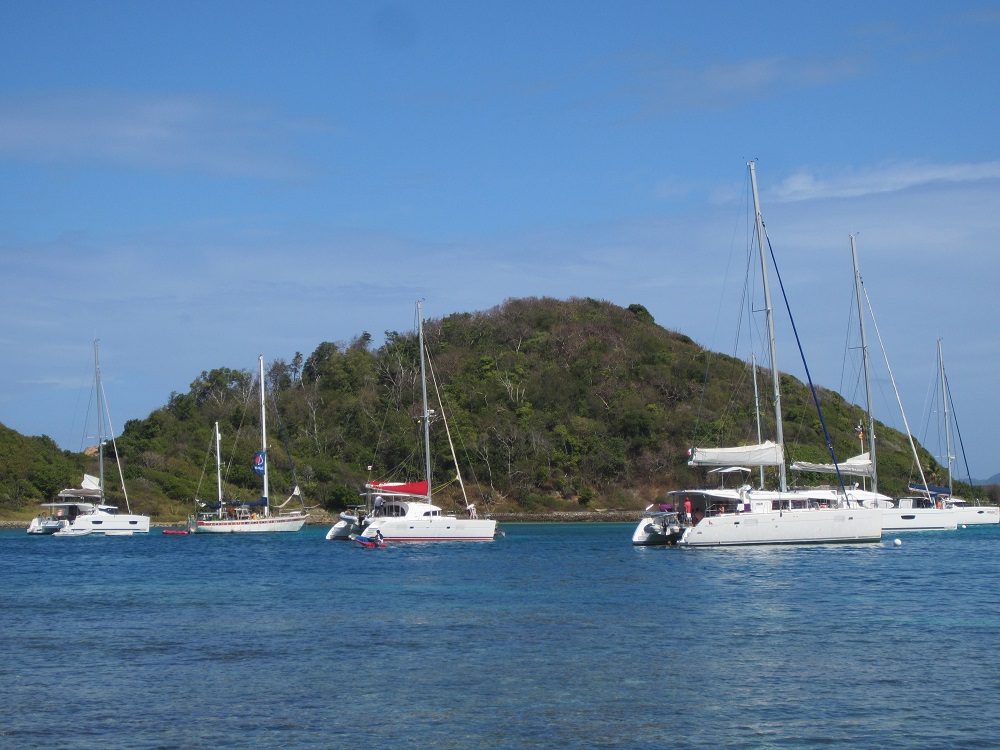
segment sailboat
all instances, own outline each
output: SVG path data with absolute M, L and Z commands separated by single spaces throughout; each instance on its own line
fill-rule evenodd
M 327 539 L 358 539 L 364 542 L 374 542 L 379 536 L 387 542 L 489 541 L 494 539 L 496 532 L 496 520 L 478 518 L 473 504 L 466 503 L 469 517 L 458 517 L 452 513 L 444 513 L 441 508 L 432 502 L 430 438 L 430 423 L 437 415 L 428 407 L 427 384 L 421 305 L 419 300 L 416 304 L 422 392 L 422 411 L 420 419 L 423 430 L 425 479 L 411 482 L 370 482 L 366 484 L 366 493 L 371 501 L 371 512 L 361 521 L 357 516 L 343 517 L 328 531 Z M 440 412 L 447 427 L 443 406 Z M 359 534 L 354 531 L 358 528 L 362 529 Z
M 118 507 L 108 504 L 105 495 L 104 468 L 104 449 L 109 442 L 114 448 L 116 463 L 118 458 L 101 378 L 99 355 L 99 341 L 94 341 L 95 378 L 99 477 L 85 474 L 80 487 L 64 489 L 58 493 L 56 501 L 41 504 L 46 510 L 30 522 L 26 532 L 33 535 L 80 536 L 95 534 L 109 536 L 126 536 L 138 533 L 149 533 L 150 517 L 131 513 L 120 464 L 118 466 L 127 512 L 119 513 Z
M 878 492 L 878 479 L 875 425 L 873 413 L 869 351 L 866 332 L 865 292 L 860 272 L 855 234 L 851 234 L 850 239 L 860 336 L 866 400 L 867 425 L 859 425 L 858 432 L 862 442 L 867 435 L 869 450 L 836 465 L 796 462 L 791 466 L 795 470 L 819 473 L 850 475 L 870 479 L 871 491 L 855 488 L 849 491 L 852 498 L 866 507 L 878 507 L 882 509 L 882 532 L 941 530 L 954 530 L 957 524 L 955 516 L 949 509 L 919 497 L 891 498 Z M 870 302 L 868 305 L 880 344 L 914 459 L 923 479 L 923 472 L 905 413 Z M 800 490 L 813 497 L 822 497 L 833 490 L 812 489 Z
M 942 339 L 937 340 L 937 351 L 938 371 L 942 400 L 948 482 L 948 488 L 925 485 L 919 486 L 911 484 L 909 489 L 918 496 L 913 500 L 943 509 L 951 513 L 959 526 L 994 524 L 1000 523 L 1000 507 L 970 504 L 964 499 L 955 497 L 953 493 L 953 464 L 956 457 L 953 453 L 952 434 L 951 435 L 952 415 L 949 409 L 951 397 L 944 366 Z
M 844 493 L 831 493 L 826 500 L 788 490 L 784 457 L 780 383 L 776 354 L 773 316 L 765 253 L 763 220 L 759 205 L 754 162 L 748 164 L 755 213 L 758 250 L 760 255 L 775 404 L 776 440 L 747 446 L 715 448 L 692 448 L 690 466 L 732 466 L 740 464 L 778 467 L 780 490 L 756 490 L 746 483 L 738 489 L 700 489 L 675 491 L 668 494 L 674 501 L 669 509 L 644 515 L 633 532 L 632 543 L 637 546 L 664 545 L 686 547 L 751 545 L 875 542 L 881 538 L 881 508 L 865 508 Z
M 253 470 L 262 475 L 263 488 L 261 497 L 258 501 L 236 503 L 228 506 L 222 502 L 222 496 L 218 425 L 216 422 L 216 456 L 218 483 L 218 506 L 207 507 L 188 518 L 188 530 L 193 533 L 244 533 L 295 532 L 301 530 L 309 516 L 303 508 L 276 515 L 272 514 L 269 499 L 269 481 L 267 451 L 267 436 L 265 399 L 264 358 L 259 356 L 259 375 L 261 430 L 261 451 L 254 456 Z M 298 485 L 283 506 L 295 497 L 302 498 Z

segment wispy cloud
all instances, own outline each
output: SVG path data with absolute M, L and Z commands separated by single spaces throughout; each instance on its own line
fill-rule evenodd
M 320 124 L 289 120 L 272 111 L 195 96 L 153 96 L 99 92 L 88 92 L 0 101 L 0 157 L 25 161 L 62 164 L 108 164 L 132 169 L 278 178 L 296 177 L 305 170 L 304 162 L 293 157 L 294 141 L 303 133 L 320 129 Z
M 636 82 L 629 87 L 631 94 L 642 99 L 646 113 L 688 109 L 725 111 L 744 104 L 751 99 L 778 96 L 786 92 L 825 86 L 861 75 L 865 66 L 864 60 L 854 57 L 806 60 L 775 56 L 695 67 L 672 64 L 647 64 L 634 75 Z
M 785 179 L 770 195 L 775 199 L 788 202 L 829 198 L 852 198 L 897 192 L 934 183 L 964 183 L 1000 179 L 1000 160 L 975 164 L 937 164 L 917 162 L 890 164 L 827 178 L 816 177 L 812 172 L 803 170 Z

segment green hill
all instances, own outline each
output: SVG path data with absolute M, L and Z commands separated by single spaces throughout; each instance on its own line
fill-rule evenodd
M 752 382 L 747 363 L 702 349 L 684 335 L 658 326 L 641 304 L 625 308 L 592 299 L 529 299 L 513 299 L 487 312 L 454 314 L 424 323 L 425 338 L 470 496 L 481 510 L 532 511 L 588 507 L 641 508 L 668 490 L 706 483 L 704 472 L 686 466 L 689 447 L 757 442 Z M 280 419 L 269 416 L 272 503 L 281 502 L 294 484 L 283 445 L 289 448 L 306 501 L 334 511 L 354 502 L 367 477 L 381 479 L 419 478 L 422 460 L 419 445 L 420 382 L 416 332 L 387 332 L 384 345 L 375 348 L 367 332 L 348 343 L 321 343 L 311 355 L 271 361 L 266 376 Z M 177 519 L 190 512 L 194 496 L 215 497 L 215 458 L 211 454 L 213 422 L 221 423 L 226 496 L 252 498 L 259 494 L 259 479 L 251 470 L 251 457 L 259 448 L 259 400 L 252 371 L 221 368 L 203 372 L 190 387 L 144 419 L 128 421 L 118 441 L 133 509 L 161 519 Z M 18 511 L 78 481 L 82 469 L 95 459 L 61 452 L 46 438 L 24 438 L 6 429 L 1 434 L 0 510 Z M 781 376 L 787 460 L 829 461 L 809 390 L 794 377 Z M 903 493 L 913 464 L 906 436 L 879 425 L 880 491 Z M 818 390 L 838 458 L 860 452 L 855 427 L 865 414 L 832 391 Z M 454 475 L 446 434 L 439 419 L 432 431 L 436 498 L 448 509 L 460 503 Z M 930 455 L 920 451 L 928 481 L 941 482 L 946 477 Z M 790 482 L 819 484 L 829 477 L 790 475 Z

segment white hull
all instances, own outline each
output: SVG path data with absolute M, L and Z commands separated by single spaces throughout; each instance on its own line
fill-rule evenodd
M 955 515 L 956 520 L 959 525 L 972 525 L 995 524 L 1000 523 L 1000 507 L 994 506 L 981 506 L 963 505 L 963 506 L 949 508 Z
M 465 519 L 452 516 L 431 516 L 433 517 L 409 518 L 379 517 L 371 520 L 362 535 L 366 538 L 373 538 L 379 530 L 387 542 L 426 542 L 449 541 L 493 541 L 496 530 L 496 521 L 491 519 Z
M 887 532 L 942 530 L 955 530 L 958 524 L 957 515 L 953 508 L 888 508 L 883 510 L 882 529 Z
M 199 520 L 189 523 L 189 530 L 193 533 L 260 533 L 283 532 L 297 532 L 303 527 L 308 517 L 307 515 L 296 515 L 292 516 L 278 516 L 244 519 L 231 519 Z
M 49 535 L 59 537 L 94 535 L 117 536 L 127 536 L 138 533 L 149 533 L 150 518 L 146 516 L 127 514 L 100 514 L 96 513 L 79 516 L 72 521 L 62 521 L 58 528 L 53 528 L 51 524 L 34 518 L 26 531 L 30 534 Z
M 881 539 L 883 509 L 858 507 L 857 500 L 849 494 L 847 501 L 834 495 L 811 497 L 803 493 L 782 493 L 767 491 L 749 491 L 743 490 L 692 490 L 669 493 L 683 513 L 651 513 L 641 519 L 633 534 L 633 544 L 638 546 L 667 545 L 695 547 L 752 545 L 851 543 L 877 542 Z M 689 504 L 693 515 L 687 517 Z
M 853 543 L 875 542 L 881 540 L 882 524 L 882 510 L 861 508 L 798 509 L 745 514 L 736 514 L 707 517 L 685 531 L 677 545 L 684 547 L 792 544 Z

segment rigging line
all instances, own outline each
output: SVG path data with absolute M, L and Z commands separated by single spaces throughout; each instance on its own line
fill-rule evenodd
M 955 410 L 954 403 L 952 399 L 950 386 L 946 373 L 945 376 L 945 392 L 949 403 L 951 407 L 951 414 L 954 420 L 956 433 L 966 471 L 966 476 L 970 485 L 972 485 L 971 473 L 968 466 L 966 452 L 965 452 L 957 417 Z
M 213 452 L 215 437 L 214 432 L 210 439 L 208 450 L 203 461 L 203 465 L 200 479 L 196 488 L 195 499 L 197 499 L 200 495 L 200 491 L 207 469 L 210 454 Z
M 283 443 L 289 462 L 296 492 L 292 495 L 298 494 L 299 499 L 304 504 L 294 462 L 291 454 L 287 437 L 282 421 L 280 417 L 275 389 L 271 388 L 271 397 L 276 419 L 278 423 Z M 279 507 L 279 509 L 288 504 L 288 499 Z
M 713 351 L 718 333 L 719 324 L 721 317 L 722 306 L 726 298 L 726 286 L 724 281 L 722 294 L 720 296 L 715 324 L 709 348 L 706 354 L 705 373 L 702 385 L 702 389 L 691 439 L 692 445 L 696 442 L 700 433 L 701 419 L 704 409 L 709 374 L 714 357 Z M 738 209 L 737 214 L 737 219 L 734 223 L 733 234 L 730 244 L 730 251 L 727 259 L 726 272 L 723 279 L 728 279 L 730 266 L 732 262 L 735 244 L 735 238 L 741 213 L 749 218 L 749 211 L 743 212 Z M 749 205 L 749 200 L 744 204 L 744 197 L 748 196 L 749 176 L 744 177 L 744 183 L 740 200 L 740 206 Z M 744 277 L 746 285 L 746 273 Z
M 867 291 L 862 282 L 862 287 L 875 331 L 883 354 L 889 376 L 896 394 L 896 398 L 907 434 L 913 455 L 920 473 L 922 484 L 929 495 L 929 490 L 911 433 L 908 424 L 891 368 L 874 312 L 873 306 L 867 293 Z
M 97 400 L 99 405 L 103 403 L 105 413 L 107 417 L 107 424 L 109 436 L 112 444 L 119 476 L 126 505 L 127 512 L 131 513 L 130 506 L 121 463 L 114 434 L 113 425 L 102 380 L 98 376 L 98 386 L 100 389 L 100 398 Z M 98 450 L 103 452 L 103 448 L 99 437 L 99 443 Z M 100 492 L 104 493 L 104 488 L 102 487 Z
M 460 485 L 464 500 L 467 508 L 469 507 L 467 492 L 455 450 L 443 402 L 443 396 L 437 380 L 435 371 L 428 347 L 425 343 L 425 350 L 428 366 L 440 408 L 456 472 L 456 478 Z M 467 448 L 462 440 L 462 446 L 474 481 L 479 491 L 479 496 L 484 505 L 488 504 L 468 454 Z M 458 437 L 461 442 L 460 433 Z
M 846 498 L 846 490 L 835 454 L 816 391 L 813 383 L 791 311 L 790 306 L 769 238 L 765 233 L 769 252 L 789 318 L 812 395 L 814 400 L 829 452 L 835 468 L 840 487 Z

